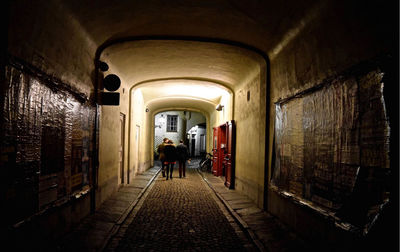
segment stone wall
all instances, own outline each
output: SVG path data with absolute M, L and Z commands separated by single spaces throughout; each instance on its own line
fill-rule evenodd
M 87 97 L 76 92 L 68 85 L 53 77 L 48 76 L 28 63 L 10 57 L 9 62 L 5 69 L 5 84 L 1 94 L 4 98 L 2 106 L 1 130 L 1 160 L 0 164 L 3 170 L 3 181 L 1 185 L 1 203 L 5 212 L 2 218 L 2 222 L 15 229 L 15 233 L 26 231 L 31 232 L 30 227 L 37 227 L 32 238 L 46 235 L 55 238 L 68 231 L 90 212 L 90 201 L 89 192 L 93 182 L 92 174 L 93 164 L 92 159 L 95 109 L 89 103 Z M 53 216 L 57 221 L 53 223 L 46 223 L 46 216 Z M 77 213 L 74 209 L 81 209 Z
M 392 150 L 394 145 L 389 141 L 390 119 L 399 115 L 386 114 L 385 104 L 390 100 L 397 99 L 386 90 L 396 91 L 396 78 L 382 79 L 394 74 L 392 64 L 396 64 L 392 59 L 395 55 L 394 24 L 387 13 L 392 13 L 390 5 L 366 3 L 361 6 L 354 2 L 349 2 L 338 4 L 334 1 L 322 1 L 305 12 L 297 27 L 292 28 L 270 54 L 271 77 L 270 124 L 270 141 L 269 146 L 271 187 L 267 195 L 268 201 L 268 210 L 296 230 L 305 237 L 320 240 L 321 244 L 335 235 L 327 236 L 322 234 L 328 229 L 337 235 L 347 228 L 338 223 L 344 222 L 353 224 L 359 228 L 358 234 L 368 234 L 370 221 L 377 215 L 378 209 L 389 198 L 387 192 L 391 188 L 383 188 L 383 184 L 391 184 L 385 181 L 389 172 L 398 173 L 390 169 L 389 146 Z
M 382 79 L 383 73 L 379 70 L 373 69 L 359 75 L 354 74 L 335 79 L 305 94 L 277 103 L 276 108 L 275 131 L 275 147 L 276 155 L 272 178 L 272 182 L 279 190 L 283 190 L 311 203 L 338 214 L 353 224 L 363 227 L 373 220 L 377 213 L 371 210 L 388 200 L 388 189 L 387 182 L 390 171 L 389 150 L 389 134 L 390 130 L 384 104 Z

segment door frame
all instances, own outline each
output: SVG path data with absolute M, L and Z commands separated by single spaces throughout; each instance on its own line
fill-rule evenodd
M 135 148 L 134 153 L 135 175 L 139 172 L 139 154 L 140 140 L 140 125 L 136 125 L 135 130 L 135 139 L 134 137 Z
M 124 163 L 125 155 L 125 133 L 126 115 L 122 113 L 120 113 L 120 156 L 120 165 L 119 169 L 120 180 L 118 181 L 120 184 L 124 184 L 125 182 L 125 161 Z
M 236 137 L 236 132 L 234 119 L 225 123 L 213 128 L 213 175 L 218 176 L 224 176 L 224 185 L 232 190 L 234 188 L 235 172 L 235 159 Z

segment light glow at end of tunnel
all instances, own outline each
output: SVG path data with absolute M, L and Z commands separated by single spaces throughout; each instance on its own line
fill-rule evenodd
M 164 89 L 164 94 L 168 96 L 191 96 L 212 100 L 227 94 L 229 93 L 225 90 L 215 86 L 187 85 L 189 84 L 172 84 L 170 85 Z
M 170 82 L 166 83 L 160 83 L 147 85 L 139 88 L 148 99 L 149 100 L 162 97 L 189 97 L 207 100 L 213 101 L 217 100 L 222 97 L 229 95 L 228 90 L 215 84 L 195 83 L 181 82 L 183 83 Z

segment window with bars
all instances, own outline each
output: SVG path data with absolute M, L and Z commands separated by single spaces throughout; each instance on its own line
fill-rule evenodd
M 178 116 L 176 115 L 167 115 L 167 132 L 177 132 Z

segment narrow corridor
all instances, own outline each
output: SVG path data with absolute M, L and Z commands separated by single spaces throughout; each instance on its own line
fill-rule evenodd
M 3 211 L 0 230 L 6 243 L 2 246 L 13 251 L 179 251 L 256 250 L 274 252 L 302 251 L 351 252 L 400 251 L 399 206 L 399 61 L 399 1 L 337 1 L 333 0 L 311 1 L 241 1 L 237 0 L 135 1 L 50 0 L 44 1 L 6 0 L 4 6 L 3 38 L 0 49 L 0 168 L 3 172 L 0 188 L 0 200 Z M 208 172 L 200 172 L 193 161 L 185 179 L 179 179 L 178 166 L 174 170 L 174 179 L 167 181 L 160 173 L 160 145 L 164 138 L 187 146 L 191 159 L 208 157 Z
M 160 173 L 145 197 L 143 202 L 132 211 L 118 232 L 106 247 L 106 251 L 230 251 L 256 251 L 256 248 L 243 234 L 232 219 L 209 187 L 202 179 L 193 165 L 187 171 L 186 178 L 179 178 L 177 168 L 175 167 L 172 180 L 166 180 Z

